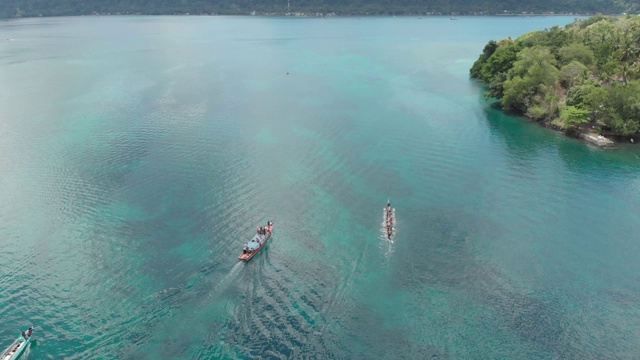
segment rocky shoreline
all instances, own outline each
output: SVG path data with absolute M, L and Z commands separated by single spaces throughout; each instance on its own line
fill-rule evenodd
M 593 131 L 594 129 L 587 127 L 576 129 L 566 129 L 550 123 L 539 122 L 525 116 L 524 117 L 529 120 L 536 123 L 541 126 L 563 134 L 566 136 L 582 140 L 587 143 L 603 149 L 615 149 L 619 143 L 628 143 L 635 144 L 635 140 L 633 136 L 625 136 L 610 134 L 603 135 Z
M 603 149 L 613 149 L 617 148 L 617 145 L 623 143 L 635 144 L 640 140 L 640 136 L 624 136 L 606 132 L 598 128 L 593 128 L 588 126 L 584 126 L 580 128 L 566 129 L 550 122 L 536 120 L 525 115 L 506 111 L 499 106 L 500 102 L 498 101 L 490 105 L 491 106 L 507 114 L 521 118 L 526 121 L 532 122 L 542 127 L 556 132 L 572 138 L 578 139 L 588 144 L 596 146 Z M 597 133 L 598 129 L 603 133 Z

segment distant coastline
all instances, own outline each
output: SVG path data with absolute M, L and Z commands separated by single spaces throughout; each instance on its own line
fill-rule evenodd
M 240 2 L 233 0 L 204 1 L 196 0 L 132 0 L 117 2 L 98 0 L 84 0 L 80 2 L 73 0 L 51 0 L 43 1 L 21 0 L 5 0 L 0 2 L 0 18 L 11 18 L 98 15 L 102 16 L 123 15 L 169 15 L 278 16 L 311 17 L 338 16 L 446 16 L 454 18 L 461 16 L 514 16 L 518 17 L 541 16 L 591 16 L 596 14 L 617 15 L 640 13 L 640 4 L 635 0 L 586 0 L 577 2 L 573 0 L 539 0 L 534 3 L 498 0 L 466 0 L 462 2 L 450 2 L 446 0 L 428 0 L 420 2 L 409 0 L 373 0 L 365 2 L 350 0 L 335 2 L 326 2 L 322 0 L 262 0 L 251 2 Z
M 237 14 L 215 13 L 168 13 L 154 14 L 137 12 L 139 13 L 100 13 L 96 12 L 91 14 L 80 14 L 70 15 L 66 14 L 56 15 L 42 15 L 11 17 L 0 17 L 0 20 L 12 20 L 36 18 L 76 17 L 126 16 L 192 16 L 196 17 L 201 16 L 232 16 L 247 17 L 251 16 L 260 17 L 312 17 L 316 18 L 321 17 L 451 17 L 451 15 L 443 13 L 425 14 L 380 14 L 358 13 L 346 13 L 348 14 L 329 12 L 330 13 L 311 12 L 273 13 L 247 13 Z M 466 17 L 552 17 L 550 16 L 565 17 L 571 16 L 578 17 L 589 17 L 597 15 L 599 13 L 538 13 L 516 14 L 499 14 L 465 14 L 455 15 L 455 20 L 463 19 Z

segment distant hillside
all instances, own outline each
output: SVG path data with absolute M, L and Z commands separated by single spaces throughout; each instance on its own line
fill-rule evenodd
M 58 16 L 104 14 L 146 14 L 150 15 L 169 14 L 213 14 L 248 15 L 254 11 L 258 14 L 274 14 L 283 15 L 289 11 L 293 13 L 334 13 L 338 15 L 402 15 L 453 14 L 462 15 L 469 14 L 488 15 L 503 14 L 542 13 L 605 14 L 636 13 L 640 12 L 640 6 L 637 0 L 533 0 L 529 1 L 515 0 L 360 0 L 290 0 L 290 8 L 287 7 L 287 0 L 1 0 L 0 5 L 0 18 L 11 18 L 45 16 Z

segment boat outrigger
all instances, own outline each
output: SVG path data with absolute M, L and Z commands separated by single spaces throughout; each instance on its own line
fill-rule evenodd
M 245 261 L 249 260 L 264 247 L 272 235 L 274 223 L 272 221 L 268 221 L 266 227 L 259 227 L 256 235 L 248 242 L 243 246 L 243 250 L 242 254 L 237 258 L 240 260 Z
M 19 359 L 22 354 L 23 354 L 29 343 L 33 332 L 33 327 L 30 327 L 27 331 L 22 333 L 11 345 L 0 354 L 0 360 L 14 360 Z
M 391 207 L 390 200 L 388 200 L 388 203 L 384 213 L 385 224 L 387 239 L 391 240 L 395 230 L 395 211 L 396 210 Z

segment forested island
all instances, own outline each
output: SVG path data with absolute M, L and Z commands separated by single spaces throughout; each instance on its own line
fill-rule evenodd
M 611 17 L 601 15 L 578 20 L 562 28 L 558 27 L 528 33 L 514 40 L 509 38 L 498 41 L 490 40 L 470 71 L 471 77 L 485 82 L 488 86 L 488 97 L 499 99 L 499 103 L 504 110 L 525 116 L 542 124 L 565 132 L 571 135 L 583 135 L 589 133 L 616 137 L 620 140 L 633 140 L 640 130 L 640 16 Z
M 515 0 L 423 0 L 418 2 L 410 0 L 225 0 L 4 0 L 0 2 L 0 18 L 12 18 L 46 16 L 109 15 L 139 14 L 144 15 L 180 14 L 201 15 L 294 15 L 321 15 L 325 14 L 348 15 L 492 15 L 563 14 L 615 14 L 640 12 L 640 6 L 636 0 L 535 0 L 526 2 Z

